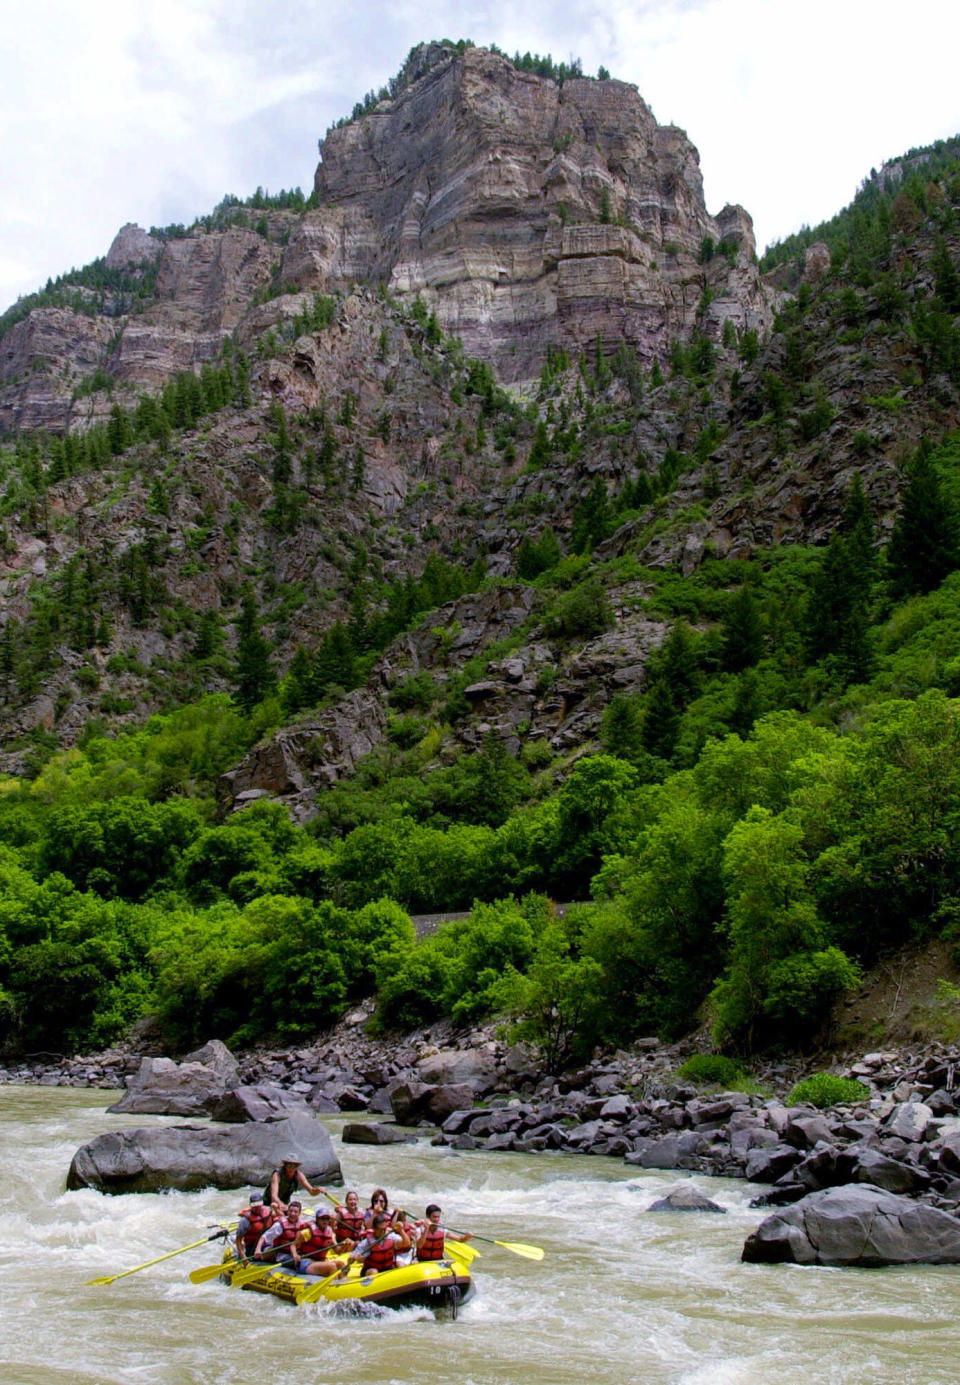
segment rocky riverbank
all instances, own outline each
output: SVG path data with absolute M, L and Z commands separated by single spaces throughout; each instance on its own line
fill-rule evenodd
M 646 1169 L 678 1169 L 739 1178 L 770 1185 L 761 1200 L 771 1206 L 794 1202 L 808 1193 L 846 1184 L 868 1184 L 954 1212 L 960 1211 L 960 1046 L 881 1051 L 833 1068 L 862 1082 L 871 1094 L 863 1103 L 824 1110 L 787 1104 L 786 1095 L 803 1070 L 799 1064 L 771 1065 L 757 1072 L 757 1084 L 776 1095 L 708 1091 L 678 1079 L 677 1073 L 691 1045 L 664 1046 L 652 1037 L 555 1080 L 539 1072 L 531 1049 L 502 1042 L 489 1027 L 457 1035 L 443 1024 L 400 1040 L 375 1040 L 362 1031 L 366 1015 L 361 1009 L 321 1042 L 301 1048 L 250 1052 L 234 1060 L 212 1059 L 210 1045 L 177 1064 L 161 1058 L 144 1059 L 132 1045 L 81 1058 L 38 1057 L 0 1070 L 0 1081 L 127 1089 L 118 1110 L 210 1115 L 231 1122 L 277 1120 L 299 1107 L 321 1114 L 368 1112 L 393 1116 L 399 1125 L 432 1132 L 433 1142 L 464 1149 L 573 1152 L 614 1157 Z

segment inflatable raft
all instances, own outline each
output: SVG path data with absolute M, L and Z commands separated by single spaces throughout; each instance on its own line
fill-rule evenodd
M 419 1262 L 374 1274 L 364 1275 L 359 1265 L 352 1265 L 345 1274 L 322 1279 L 314 1275 L 299 1274 L 267 1264 L 255 1275 L 245 1268 L 237 1287 L 267 1294 L 298 1304 L 307 1290 L 311 1291 L 309 1302 L 374 1306 L 392 1308 L 415 1306 L 456 1311 L 471 1296 L 474 1287 L 469 1273 L 464 1267 L 446 1260 Z M 237 1262 L 229 1254 L 224 1261 L 223 1281 L 234 1284 L 230 1266 Z

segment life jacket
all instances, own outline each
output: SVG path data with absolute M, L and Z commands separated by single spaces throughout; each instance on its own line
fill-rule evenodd
M 344 1238 L 358 1242 L 362 1237 L 365 1225 L 363 1213 L 359 1211 L 355 1214 L 350 1214 L 345 1207 L 339 1205 L 337 1209 L 338 1229 L 344 1233 Z
M 336 1238 L 332 1229 L 328 1226 L 313 1225 L 309 1229 L 309 1236 L 297 1245 L 300 1256 L 322 1259 L 326 1256 L 318 1254 L 318 1252 L 326 1252 L 336 1244 Z
M 278 1177 L 277 1197 L 282 1203 L 287 1204 L 299 1185 L 296 1173 L 292 1179 L 285 1175 L 282 1167 L 273 1171 Z M 264 1190 L 264 1201 L 269 1205 L 272 1200 L 272 1193 L 271 1189 L 272 1175 Z
M 363 1261 L 363 1271 L 375 1270 L 380 1271 L 392 1269 L 396 1266 L 396 1257 L 397 1249 L 392 1240 L 393 1232 L 387 1232 L 383 1238 L 374 1242 Z
M 249 1224 L 248 1228 L 243 1235 L 243 1242 L 245 1249 L 252 1250 L 256 1245 L 264 1231 L 268 1229 L 276 1219 L 275 1215 L 269 1207 L 262 1205 L 256 1208 L 245 1208 L 240 1215 L 246 1218 Z
M 417 1248 L 417 1257 L 419 1261 L 438 1260 L 443 1259 L 444 1249 L 444 1231 L 442 1227 L 434 1227 L 430 1226 L 426 1231 Z
M 284 1218 L 278 1235 L 272 1244 L 271 1249 L 277 1250 L 294 1242 L 301 1232 L 308 1229 L 307 1223 L 299 1219 L 293 1226 Z

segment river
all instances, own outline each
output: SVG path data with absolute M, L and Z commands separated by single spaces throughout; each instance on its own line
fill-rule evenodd
M 453 1323 L 413 1310 L 370 1321 L 338 1316 L 328 1307 L 294 1308 L 264 1296 L 188 1281 L 189 1270 L 219 1258 L 219 1249 L 200 1248 L 105 1287 L 84 1287 L 90 1277 L 115 1273 L 204 1236 L 209 1224 L 236 1214 L 243 1195 L 224 1193 L 106 1197 L 91 1191 L 64 1193 L 64 1177 L 75 1147 L 99 1133 L 129 1125 L 131 1119 L 104 1114 L 108 1093 L 87 1090 L 0 1086 L 0 1259 L 5 1331 L 0 1342 L 0 1380 L 9 1385 L 306 1385 L 333 1381 L 397 1385 L 431 1380 L 439 1385 L 627 1385 L 768 1385 L 793 1372 L 818 1385 L 937 1385 L 960 1376 L 960 1328 L 954 1318 L 960 1269 L 924 1267 L 910 1270 L 849 1271 L 741 1265 L 742 1240 L 763 1214 L 748 1207 L 751 1190 L 741 1182 L 695 1178 L 728 1213 L 643 1215 L 645 1207 L 685 1175 L 628 1170 L 621 1162 L 597 1158 L 451 1151 L 420 1142 L 416 1146 L 338 1147 L 347 1179 L 366 1197 L 377 1183 L 411 1211 L 437 1199 L 448 1222 L 496 1238 L 540 1244 L 548 1255 L 538 1264 L 478 1242 L 483 1255 L 473 1263 L 478 1292 Z

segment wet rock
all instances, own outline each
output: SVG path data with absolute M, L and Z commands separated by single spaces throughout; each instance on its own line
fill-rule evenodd
M 725 1214 L 726 1209 L 714 1202 L 694 1184 L 684 1184 L 649 1205 L 646 1212 L 677 1211 L 689 1212 L 690 1211 Z
M 395 1126 L 385 1123 L 370 1123 L 352 1122 L 344 1125 L 341 1137 L 344 1144 L 385 1145 L 403 1143 L 415 1143 L 417 1137 L 408 1131 L 400 1130 Z
M 947 1213 L 867 1185 L 852 1185 L 810 1194 L 789 1208 L 764 1220 L 745 1242 L 742 1259 L 749 1262 L 873 1267 L 922 1263 L 945 1264 L 960 1263 L 960 1221 Z
M 303 1172 L 313 1184 L 341 1180 L 341 1170 L 328 1133 L 321 1123 L 308 1114 L 295 1114 L 279 1121 L 251 1122 L 226 1127 L 185 1125 L 126 1130 L 102 1135 L 80 1148 L 73 1157 L 67 1177 L 68 1190 L 88 1187 L 112 1194 L 171 1190 L 191 1191 L 207 1187 L 230 1189 L 261 1184 L 289 1151 L 301 1158 Z

